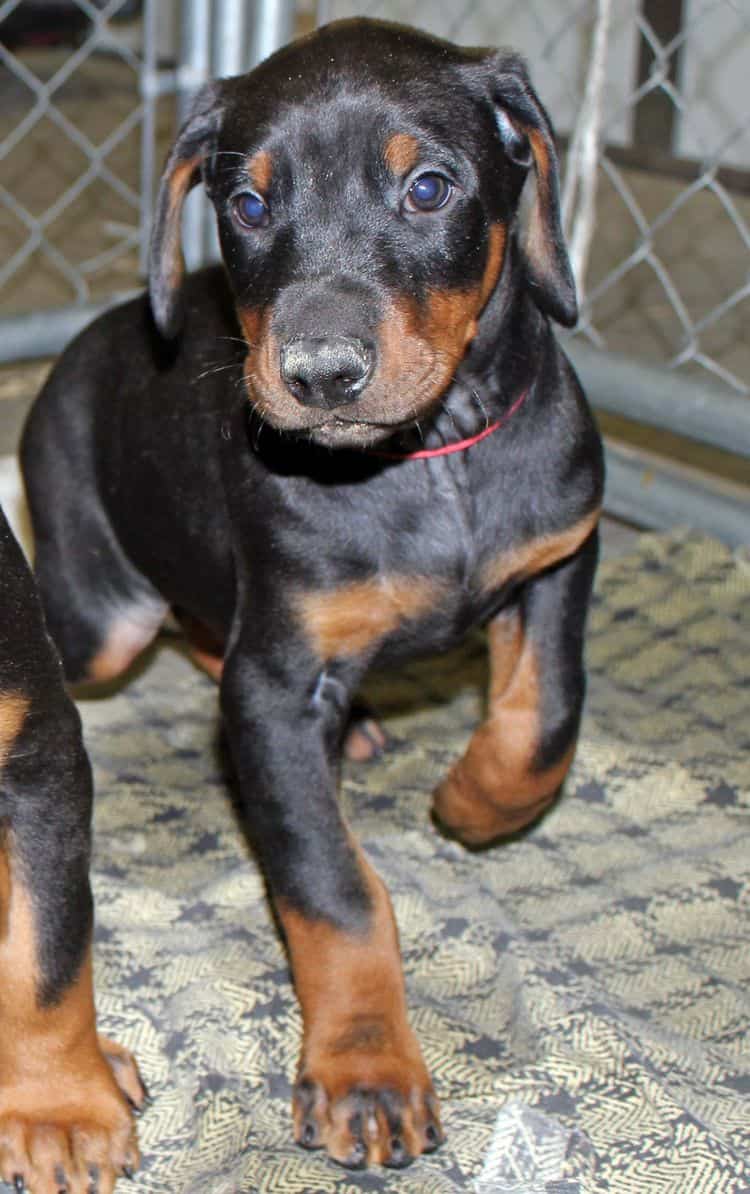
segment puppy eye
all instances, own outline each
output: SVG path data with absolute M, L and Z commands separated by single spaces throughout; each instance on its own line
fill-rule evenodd
M 233 201 L 234 213 L 239 223 L 248 228 L 255 229 L 263 227 L 268 224 L 270 217 L 268 206 L 262 198 L 253 192 L 247 192 L 234 196 Z
M 408 190 L 405 201 L 406 208 L 411 211 L 422 212 L 431 212 L 436 211 L 446 206 L 452 196 L 454 188 L 452 183 L 442 175 L 436 172 L 425 172 L 414 179 Z

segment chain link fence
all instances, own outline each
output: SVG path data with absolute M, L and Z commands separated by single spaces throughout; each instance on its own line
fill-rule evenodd
M 41 310 L 106 300 L 112 294 L 137 285 L 143 263 L 143 250 L 150 213 L 148 197 L 156 135 L 157 100 L 142 85 L 153 64 L 155 45 L 144 28 L 140 6 L 125 0 L 37 5 L 7 0 L 0 4 L 0 312 L 4 315 L 24 315 Z
M 240 71 L 290 35 L 327 20 L 358 14 L 408 22 L 465 44 L 513 45 L 529 58 L 533 79 L 559 133 L 563 163 L 581 122 L 597 19 L 606 0 L 370 0 L 358 6 L 347 0 L 324 0 L 316 6 L 282 0 L 134 0 L 49 0 L 42 6 L 22 0 L 0 0 L 0 360 L 56 350 L 93 309 L 142 283 L 155 175 L 186 95 L 211 74 Z M 750 54 L 750 7 L 741 0 L 607 0 L 611 5 L 602 85 L 596 97 L 595 203 L 590 242 L 578 274 L 584 302 L 571 350 L 598 405 L 742 454 L 750 452 L 750 339 L 746 333 L 750 294 L 750 106 L 746 101 Z M 205 210 L 195 196 L 189 240 L 193 265 L 213 251 Z M 43 6 L 46 24 L 30 19 Z M 608 354 L 587 356 L 587 345 Z

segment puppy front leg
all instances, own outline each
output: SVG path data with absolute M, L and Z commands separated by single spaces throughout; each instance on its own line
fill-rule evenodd
M 293 1103 L 296 1140 L 307 1148 L 323 1147 L 341 1164 L 362 1169 L 370 1162 L 401 1167 L 442 1140 L 436 1098 L 407 1015 L 397 931 L 387 891 L 344 824 L 336 801 L 336 773 L 339 749 L 352 694 L 363 668 L 350 664 L 324 669 L 304 647 L 288 641 L 270 657 L 238 644 L 226 662 L 222 684 L 222 705 L 240 786 L 242 808 L 283 927 L 303 1020 L 303 1040 Z

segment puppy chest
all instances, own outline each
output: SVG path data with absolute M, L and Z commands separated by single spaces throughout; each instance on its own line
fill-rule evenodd
M 593 531 L 599 512 L 594 510 L 563 529 L 503 543 L 502 537 L 472 536 L 470 528 L 447 544 L 436 544 L 432 552 L 416 549 L 393 555 L 387 564 L 356 579 L 300 590 L 295 597 L 296 617 L 317 658 L 326 663 L 342 658 L 370 657 L 385 661 L 447 648 L 459 641 L 470 628 L 491 618 L 528 579 L 552 567 L 574 554 Z

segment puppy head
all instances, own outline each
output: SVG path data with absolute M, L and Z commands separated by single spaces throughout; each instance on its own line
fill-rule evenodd
M 222 253 L 248 349 L 244 373 L 248 394 L 260 414 L 272 424 L 331 446 L 366 446 L 431 413 L 450 386 L 496 296 L 504 306 L 525 291 L 541 311 L 569 326 L 576 318 L 575 292 L 560 227 L 556 160 L 549 123 L 519 58 L 512 54 L 460 48 L 400 26 L 365 20 L 336 22 L 278 52 L 249 75 L 210 84 L 200 92 L 170 154 L 160 188 L 152 245 L 150 291 L 156 324 L 167 337 L 178 333 L 183 266 L 179 229 L 182 202 L 190 187 L 202 177 L 216 209 Z M 519 213 L 523 189 L 533 191 L 526 215 Z

